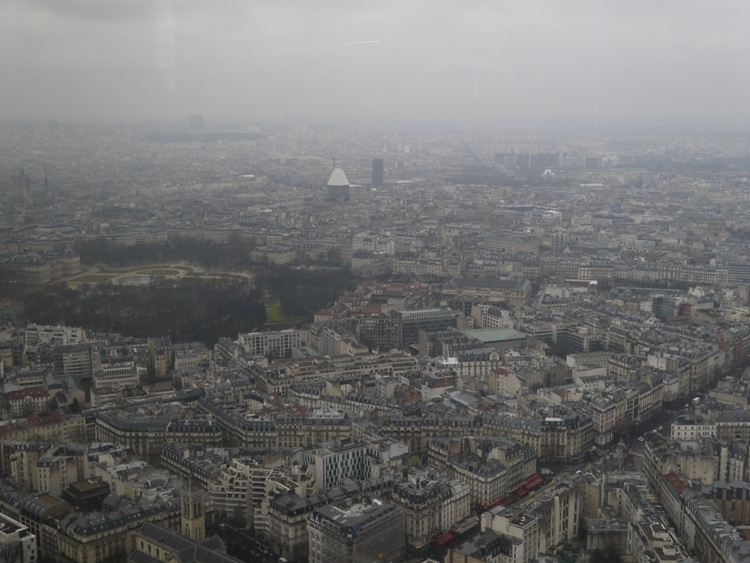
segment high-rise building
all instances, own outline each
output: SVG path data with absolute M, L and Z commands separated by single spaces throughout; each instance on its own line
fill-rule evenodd
M 202 131 L 204 127 L 203 115 L 190 115 L 188 119 L 188 128 L 192 131 Z
M 313 473 L 315 477 L 316 489 L 325 491 L 338 484 L 348 477 L 360 480 L 372 478 L 372 461 L 369 455 L 367 443 L 345 437 L 339 438 L 313 451 L 305 453 L 305 461 L 314 466 Z
M 372 160 L 372 186 L 383 186 L 384 180 L 384 163 L 383 159 L 377 158 Z

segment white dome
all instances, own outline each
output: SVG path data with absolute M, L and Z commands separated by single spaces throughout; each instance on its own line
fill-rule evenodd
M 343 170 L 337 165 L 333 170 L 327 184 L 329 186 L 350 186 L 349 182 Z

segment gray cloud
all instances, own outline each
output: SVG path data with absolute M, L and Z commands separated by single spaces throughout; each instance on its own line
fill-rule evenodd
M 109 2 L 78 0 L 45 2 L 9 1 L 0 6 L 0 68 L 6 85 L 0 117 L 113 118 L 177 118 L 196 112 L 209 117 L 332 117 L 576 123 L 747 123 L 750 119 L 744 101 L 750 93 L 750 81 L 744 70 L 750 66 L 750 41 L 744 27 L 750 16 L 750 4 L 740 1 L 664 0 L 659 2 L 600 0 L 504 0 L 310 1 L 172 0 Z
M 66 0 L 62 2 L 51 0 L 37 0 L 33 2 L 16 2 L 22 6 L 30 4 L 33 9 L 48 12 L 56 18 L 63 20 L 90 20 L 96 23 L 107 22 L 116 22 L 142 21 L 150 16 L 153 10 L 153 2 L 149 0 L 130 0 L 123 2 L 98 2 L 87 0 Z

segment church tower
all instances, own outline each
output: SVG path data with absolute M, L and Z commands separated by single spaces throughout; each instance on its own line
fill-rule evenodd
M 182 525 L 181 530 L 182 534 L 194 541 L 198 542 L 206 539 L 205 516 L 205 504 L 203 496 L 203 490 L 195 486 L 189 481 L 183 487 L 181 491 L 181 517 Z

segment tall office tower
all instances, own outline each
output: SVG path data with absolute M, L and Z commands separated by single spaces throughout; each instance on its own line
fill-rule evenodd
M 384 164 L 383 159 L 377 158 L 372 160 L 372 186 L 383 186 L 384 178 Z
M 190 131 L 202 131 L 204 127 L 203 116 L 201 115 L 190 115 L 188 119 L 188 127 Z

